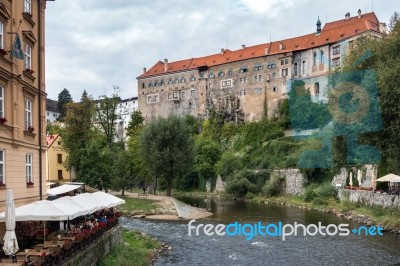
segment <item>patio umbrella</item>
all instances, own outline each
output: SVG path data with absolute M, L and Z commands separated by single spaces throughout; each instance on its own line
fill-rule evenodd
M 352 188 L 353 184 L 353 179 L 352 172 L 350 172 L 350 177 L 349 184 Z
M 390 174 L 386 175 L 382 177 L 381 177 L 375 181 L 382 182 L 388 182 L 392 180 L 393 179 L 399 179 L 400 177 L 400 176 L 393 174 Z
M 15 232 L 15 208 L 12 190 L 11 189 L 7 189 L 6 207 L 5 218 L 6 229 L 6 233 L 3 239 L 4 240 L 4 244 L 3 249 L 5 254 L 7 255 L 11 255 L 16 253 L 19 249 L 19 248 Z
M 125 203 L 125 200 L 122 199 L 113 195 L 100 191 L 90 194 L 91 196 L 92 197 L 97 199 L 98 201 L 103 203 L 107 208 L 114 207 Z
M 357 173 L 357 178 L 359 186 L 361 186 L 362 178 L 362 174 L 361 170 L 358 170 Z

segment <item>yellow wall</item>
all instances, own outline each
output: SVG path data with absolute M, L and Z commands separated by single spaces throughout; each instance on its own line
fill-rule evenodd
M 3 48 L 6 54 L 0 54 L 0 86 L 4 88 L 4 116 L 7 120 L 0 128 L 0 148 L 5 154 L 5 176 L 4 180 L 7 188 L 13 189 L 16 206 L 38 200 L 40 196 L 39 164 L 42 164 L 42 197 L 46 198 L 46 164 L 45 105 L 46 95 L 45 91 L 44 42 L 44 29 L 45 1 L 43 1 L 40 14 L 41 47 L 39 47 L 39 32 L 38 1 L 31 1 L 32 5 L 31 15 L 24 13 L 24 1 L 9 1 L 0 2 L 0 19 L 3 23 L 4 40 Z M 32 74 L 25 71 L 24 61 L 11 56 L 11 52 L 16 35 L 8 32 L 19 33 L 22 49 L 25 50 L 25 43 L 29 43 L 32 48 L 31 59 Z M 32 188 L 27 188 L 25 171 L 26 165 L 25 157 L 28 152 L 33 155 L 32 175 L 34 184 Z M 25 129 L 25 99 L 30 99 L 32 103 L 32 126 L 36 129 L 31 133 Z M 0 211 L 4 210 L 4 203 L 6 195 L 6 189 L 0 189 Z M 39 138 L 41 138 L 43 148 L 41 163 L 39 159 Z M 39 100 L 42 104 L 41 123 L 39 119 Z M 39 95 L 39 72 L 41 76 L 41 92 Z M 42 64 L 39 71 L 39 49 Z M 42 125 L 42 132 L 39 132 L 39 123 Z
M 48 181 L 52 182 L 56 182 L 71 181 L 70 178 L 70 173 L 65 169 L 64 164 L 65 160 L 68 154 L 64 151 L 59 143 L 61 143 L 61 136 L 58 136 L 51 146 L 48 148 L 47 155 L 48 171 L 47 178 L 48 176 Z M 62 170 L 62 173 L 63 179 L 59 179 L 58 176 L 58 170 Z M 58 163 L 58 154 L 62 154 L 62 163 Z

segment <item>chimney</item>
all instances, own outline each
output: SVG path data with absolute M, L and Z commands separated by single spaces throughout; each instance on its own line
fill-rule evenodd
M 269 47 L 266 47 L 265 50 L 265 55 L 268 55 L 269 51 Z
M 245 45 L 241 45 L 241 49 L 244 50 L 245 49 Z
M 358 18 L 361 18 L 361 9 L 359 9 L 358 12 Z
M 280 42 L 279 46 L 279 50 L 284 50 L 285 48 L 285 47 L 283 43 L 284 42 Z
M 346 20 L 350 18 L 350 13 L 348 11 L 345 15 L 345 18 Z
M 221 48 L 221 55 L 225 55 L 224 54 L 225 49 L 223 48 Z
M 143 73 L 146 73 L 147 70 L 144 66 L 143 71 Z
M 168 68 L 168 60 L 166 57 L 164 60 L 164 72 L 167 72 Z

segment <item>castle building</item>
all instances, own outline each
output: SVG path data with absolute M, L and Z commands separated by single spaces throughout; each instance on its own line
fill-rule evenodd
M 166 59 L 158 62 L 148 70 L 144 68 L 142 73 L 138 78 L 138 93 L 139 109 L 147 121 L 160 116 L 177 115 L 192 115 L 196 117 L 206 117 L 211 109 L 221 112 L 225 118 L 234 121 L 251 121 L 260 120 L 263 116 L 274 117 L 280 100 L 286 97 L 292 81 L 296 79 L 302 79 L 311 93 L 313 100 L 318 101 L 328 100 L 328 75 L 332 69 L 342 64 L 346 54 L 357 45 L 362 45 L 367 37 L 380 38 L 385 32 L 385 23 L 380 23 L 374 13 L 361 14 L 359 9 L 357 15 L 352 18 L 348 12 L 344 19 L 327 23 L 321 29 L 321 23 L 318 18 L 315 32 L 303 36 L 246 47 L 244 44 L 239 50 L 221 49 L 220 53 L 201 57 L 170 62 Z

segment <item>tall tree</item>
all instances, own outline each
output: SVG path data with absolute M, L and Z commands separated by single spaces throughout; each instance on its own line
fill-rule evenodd
M 136 175 L 134 163 L 134 159 L 128 151 L 124 150 L 120 150 L 114 153 L 114 157 L 116 157 L 114 168 L 113 177 L 111 181 L 111 185 L 113 189 L 117 191 L 121 190 L 123 196 L 126 189 L 134 187 L 136 181 Z
M 79 173 L 81 166 L 81 160 L 84 155 L 84 150 L 87 146 L 90 140 L 91 136 L 93 132 L 92 124 L 92 120 L 94 112 L 93 102 L 89 99 L 88 99 L 81 103 L 73 103 L 71 102 L 67 104 L 68 112 L 64 119 L 65 123 L 65 127 L 62 133 L 63 141 L 63 148 L 67 151 L 68 155 L 66 163 L 67 169 L 74 168 L 77 173 Z
M 195 169 L 201 179 L 205 180 L 209 180 L 215 176 L 215 164 L 219 161 L 221 154 L 220 149 L 218 145 L 215 141 L 211 139 L 205 138 L 200 135 L 196 138 L 195 147 Z
M 58 96 L 57 111 L 60 112 L 60 117 L 59 115 L 58 120 L 63 121 L 67 111 L 66 107 L 68 103 L 72 102 L 72 98 L 69 92 L 65 87 L 59 94 Z
M 89 98 L 88 94 L 86 90 L 84 90 L 81 97 L 81 102 L 85 101 L 85 100 L 89 99 Z
M 101 99 L 97 101 L 96 105 L 96 121 L 100 126 L 105 134 L 107 139 L 107 143 L 110 149 L 112 146 L 113 142 L 116 135 L 116 125 L 115 125 L 117 118 L 116 110 L 118 103 L 120 99 L 118 96 L 118 90 L 119 90 L 118 86 L 114 86 L 114 92 L 110 97 L 106 95 L 100 96 Z
M 171 196 L 173 180 L 186 174 L 193 166 L 193 158 L 194 156 L 193 141 L 190 131 L 187 127 L 183 118 L 172 116 L 165 118 L 160 118 L 144 128 L 140 141 L 140 147 L 142 160 L 153 176 L 164 178 L 167 185 L 167 195 Z
M 391 17 L 389 21 L 388 27 L 389 29 L 389 31 L 393 31 L 393 30 L 395 27 L 397 23 L 400 19 L 400 14 L 398 12 L 394 12 Z

